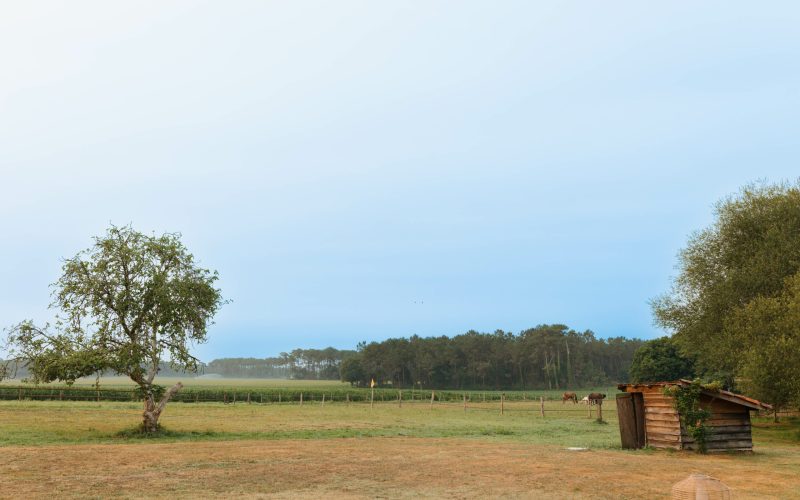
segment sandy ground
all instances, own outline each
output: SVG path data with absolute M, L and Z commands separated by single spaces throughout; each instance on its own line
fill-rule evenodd
M 371 438 L 361 439 L 190 442 L 166 444 L 120 444 L 31 447 L 5 447 L 0 453 L 0 497 L 162 497 L 379 498 L 436 497 L 455 498 L 503 497 L 522 498 L 667 498 L 672 485 L 696 470 L 715 476 L 733 488 L 737 498 L 800 498 L 800 459 L 796 453 L 785 454 L 776 449 L 748 456 L 698 456 L 690 453 L 598 451 L 569 451 L 552 446 L 493 443 L 461 439 Z

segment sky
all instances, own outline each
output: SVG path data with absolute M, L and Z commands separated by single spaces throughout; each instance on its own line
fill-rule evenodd
M 203 266 L 218 270 L 226 304 L 197 352 L 202 359 L 242 356 L 265 357 L 296 348 L 355 348 L 356 343 L 407 335 L 455 335 L 471 329 L 519 331 L 543 323 L 561 323 L 605 337 L 653 338 L 665 334 L 654 325 L 648 301 L 667 290 L 686 237 L 713 222 L 713 203 L 753 181 L 779 182 L 798 178 L 800 107 L 800 5 L 795 2 L 366 2 L 200 2 L 78 2 L 3 2 L 0 17 L 0 328 L 27 318 L 42 323 L 51 318 L 49 285 L 59 277 L 61 260 L 85 248 L 111 224 L 130 225 L 143 232 L 177 232 Z

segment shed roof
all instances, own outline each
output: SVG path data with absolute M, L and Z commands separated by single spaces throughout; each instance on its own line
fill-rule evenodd
M 716 391 L 703 389 L 703 393 L 709 396 L 724 400 L 756 410 L 768 409 L 772 409 L 772 405 L 758 401 L 758 400 L 742 395 L 733 393 L 729 391 L 723 390 Z M 617 389 L 627 392 L 635 392 L 635 388 L 642 388 L 661 387 L 678 385 L 683 386 L 690 385 L 692 381 L 684 379 L 671 382 L 653 382 L 637 384 L 619 384 Z M 629 388 L 634 390 L 628 391 Z

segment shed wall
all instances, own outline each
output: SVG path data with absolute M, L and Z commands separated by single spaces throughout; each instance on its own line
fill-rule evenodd
M 752 451 L 752 442 L 750 413 L 747 408 L 737 404 L 703 395 L 701 399 L 701 406 L 710 409 L 712 413 L 709 423 L 712 428 L 711 434 L 707 440 L 707 451 L 712 452 L 735 451 Z M 687 435 L 685 429 L 682 429 L 682 439 L 684 449 L 695 449 L 695 444 L 693 439 Z
M 672 398 L 663 394 L 660 387 L 642 389 L 644 400 L 645 430 L 648 447 L 681 449 L 682 435 L 677 411 L 673 407 Z

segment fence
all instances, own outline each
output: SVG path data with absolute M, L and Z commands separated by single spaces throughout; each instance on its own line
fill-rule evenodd
M 593 408 L 585 409 L 580 405 L 569 403 L 565 405 L 552 405 L 561 399 L 530 393 L 518 392 L 509 394 L 483 391 L 427 391 L 417 390 L 375 389 L 374 393 L 367 389 L 304 390 L 288 389 L 203 389 L 185 388 L 173 397 L 172 401 L 187 403 L 266 404 L 318 404 L 345 403 L 402 404 L 433 405 L 463 406 L 464 411 L 492 411 L 507 412 L 529 411 L 539 412 L 543 417 L 546 413 L 587 412 L 590 416 Z M 120 388 L 26 386 L 0 386 L 0 400 L 39 401 L 96 401 L 136 402 L 142 400 L 141 392 L 135 389 Z M 615 404 L 605 404 L 602 412 L 616 412 Z M 551 403 L 545 408 L 545 402 Z

